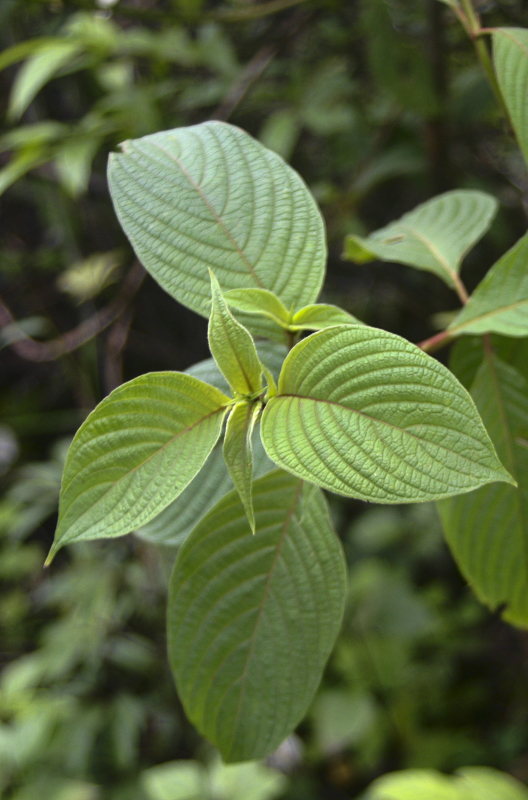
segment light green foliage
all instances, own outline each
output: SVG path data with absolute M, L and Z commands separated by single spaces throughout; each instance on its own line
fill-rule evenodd
M 305 307 L 294 314 L 291 321 L 290 330 L 320 330 L 329 327 L 342 324 L 361 324 L 361 322 L 344 310 L 336 306 L 325 304 L 313 304 Z
M 262 440 L 270 458 L 298 476 L 341 494 L 378 502 L 412 502 L 466 492 L 492 481 L 512 481 L 498 460 L 469 395 L 447 369 L 408 342 L 392 334 L 363 326 L 338 326 L 312 335 L 295 346 L 285 361 L 276 396 L 268 402 L 262 420 Z
M 520 441 L 520 434 L 528 429 L 528 384 L 514 367 L 502 361 L 488 349 L 470 391 L 502 461 L 519 484 L 519 488 L 502 484 L 495 484 L 467 495 L 442 501 L 439 507 L 447 539 L 462 570 L 481 600 L 494 609 L 505 604 L 504 618 L 513 623 L 524 626 L 528 624 L 528 450 Z
M 493 266 L 471 296 L 467 304 L 453 321 L 448 329 L 451 335 L 472 334 L 494 332 L 513 337 L 523 337 L 528 335 L 528 271 L 526 267 L 528 260 L 528 234 L 526 234 Z
M 499 85 L 511 119 L 517 138 L 525 159 L 528 163 L 528 111 L 526 103 L 526 97 L 528 90 L 528 30 L 519 28 L 496 28 L 493 33 L 493 59 Z
M 417 769 L 391 773 L 376 780 L 367 793 L 366 800 L 528 800 L 528 789 L 522 784 L 511 776 L 493 769 L 484 767 L 466 767 L 461 769 L 453 776 L 447 776 L 433 770 Z
M 229 474 L 244 506 L 252 532 L 255 533 L 255 521 L 252 500 L 253 465 L 252 442 L 253 431 L 258 416 L 261 410 L 260 402 L 247 403 L 242 402 L 234 405 L 228 416 L 223 448 L 223 454 Z
M 188 717 L 220 750 L 226 762 L 262 757 L 277 747 L 307 711 L 340 625 L 345 596 L 345 567 L 341 547 L 333 532 L 322 493 L 281 471 L 275 471 L 254 482 L 253 493 L 257 534 L 252 537 L 243 506 L 235 492 L 229 494 L 201 521 L 181 549 L 172 577 L 168 611 L 169 653 L 179 692 Z
M 210 291 L 207 267 L 212 267 L 224 291 L 243 288 L 263 288 L 274 292 L 287 305 L 300 306 L 317 300 L 324 273 L 326 252 L 323 221 L 314 201 L 300 177 L 279 158 L 236 127 L 217 122 L 155 134 L 122 144 L 122 153 L 111 156 L 109 167 L 110 188 L 119 219 L 143 264 L 163 287 L 178 300 L 204 316 L 209 316 Z
M 287 326 L 289 319 L 289 314 L 288 310 L 277 296 L 271 292 L 263 289 L 235 289 L 225 293 L 225 300 L 232 307 L 247 313 L 260 314 L 271 319 L 281 326 Z
M 252 337 L 246 329 L 234 319 L 227 306 L 216 278 L 211 272 L 212 305 L 208 331 L 209 344 L 212 355 L 235 395 L 245 396 L 254 394 L 262 389 L 262 369 Z
M 123 535 L 153 518 L 184 489 L 201 468 L 219 436 L 228 398 L 218 390 L 189 375 L 167 372 L 144 375 L 120 386 L 91 413 L 74 438 L 65 466 L 62 485 L 58 527 L 50 557 L 65 543 L 76 540 Z
M 459 285 L 458 275 L 463 258 L 475 243 L 484 235 L 497 211 L 497 201 L 491 196 L 479 191 L 467 190 L 458 190 L 447 192 L 424 203 L 398 220 L 366 237 L 348 236 L 345 245 L 345 257 L 359 263 L 376 258 L 386 261 L 401 263 L 432 272 L 437 275 L 454 289 Z

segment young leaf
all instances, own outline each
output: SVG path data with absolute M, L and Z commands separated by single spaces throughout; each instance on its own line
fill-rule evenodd
M 219 501 L 233 489 L 233 482 L 229 474 L 223 455 L 221 444 L 216 444 L 201 470 L 178 497 L 158 515 L 148 523 L 135 531 L 136 535 L 157 545 L 172 546 L 180 546 L 204 516 Z M 257 478 L 276 468 L 275 464 L 269 459 L 263 447 L 258 431 L 254 431 L 252 443 L 253 465 L 253 476 Z
M 312 304 L 296 312 L 289 327 L 292 330 L 321 330 L 328 327 L 345 324 L 363 324 L 347 312 L 337 306 L 325 304 Z
M 366 260 L 364 252 L 369 251 L 373 258 L 400 263 L 432 272 L 441 278 L 452 288 L 462 291 L 458 275 L 461 263 L 466 254 L 488 229 L 497 210 L 497 201 L 491 196 L 479 191 L 469 190 L 455 190 L 440 195 L 422 204 L 399 220 L 365 237 L 349 236 L 345 242 L 345 258 L 362 263 Z
M 244 288 L 264 288 L 275 293 L 288 308 L 314 302 L 319 294 L 325 270 L 326 250 L 323 220 L 312 196 L 299 176 L 278 156 L 232 125 L 215 121 L 155 134 L 122 144 L 122 154 L 112 154 L 109 164 L 110 189 L 119 219 L 141 261 L 157 281 L 175 298 L 203 316 L 209 317 L 210 288 L 207 267 L 212 267 L 224 290 Z
M 244 506 L 253 534 L 255 531 L 255 522 L 252 501 L 253 460 L 252 449 L 252 436 L 255 423 L 261 408 L 261 403 L 238 403 L 231 410 L 227 422 L 223 448 L 223 454 L 230 476 Z
M 252 536 L 242 504 L 236 492 L 232 492 L 206 516 L 183 545 L 172 576 L 168 609 L 169 654 L 180 697 L 190 721 L 221 751 L 224 761 L 231 762 L 264 757 L 276 748 L 304 716 L 313 697 L 341 623 L 346 589 L 346 567 L 341 547 L 333 531 L 322 493 L 278 469 L 252 484 L 257 534 Z M 303 492 L 303 515 L 298 506 Z
M 79 41 L 56 40 L 40 49 L 26 61 L 17 74 L 12 88 L 8 113 L 11 118 L 18 118 L 23 114 L 41 88 L 64 66 L 74 58 L 83 47 Z
M 487 350 L 485 358 L 478 372 L 472 388 L 472 395 L 500 457 L 519 484 L 519 488 L 502 484 L 496 484 L 463 496 L 443 501 L 438 505 L 447 539 L 461 570 L 469 580 L 479 599 L 494 609 L 506 603 L 504 618 L 515 624 L 526 626 L 528 622 L 528 449 L 524 448 L 518 438 L 520 432 L 528 429 L 528 384 L 513 367 L 501 361 L 494 353 Z
M 279 325 L 283 327 L 288 324 L 289 318 L 289 313 L 287 309 L 278 297 L 271 292 L 261 289 L 234 289 L 224 294 L 224 298 L 229 306 L 248 313 L 263 315 L 274 321 Z
M 519 28 L 496 28 L 493 33 L 493 59 L 499 85 L 511 119 L 518 141 L 526 162 L 528 165 L 528 111 L 526 100 L 528 89 L 528 30 Z
M 191 376 L 176 372 L 161 372 L 143 375 L 119 387 L 100 403 L 79 429 L 69 450 L 62 481 L 58 526 L 50 557 L 67 542 L 123 535 L 153 518 L 181 492 L 198 472 L 218 439 L 229 399 L 223 393 Z
M 211 272 L 212 306 L 208 332 L 209 344 L 211 352 L 218 366 L 235 393 L 241 395 L 249 395 L 262 388 L 262 369 L 254 342 L 248 331 L 234 319 L 226 304 L 217 280 Z
M 262 442 L 271 459 L 294 474 L 339 494 L 382 503 L 422 501 L 466 492 L 492 481 L 513 481 L 501 465 L 469 395 L 448 370 L 415 346 L 393 334 L 365 326 L 338 326 L 313 334 L 296 345 L 285 360 L 276 396 L 267 403 L 261 425 Z
M 448 329 L 451 335 L 456 336 L 463 334 L 479 334 L 489 332 L 499 333 L 512 337 L 523 337 L 528 335 L 528 234 L 524 235 L 491 269 L 472 294 L 467 304 L 451 324 Z

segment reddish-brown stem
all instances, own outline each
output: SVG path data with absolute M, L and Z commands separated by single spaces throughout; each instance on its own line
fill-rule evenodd
M 450 342 L 452 335 L 449 331 L 443 331 L 417 344 L 417 346 L 425 352 L 430 353 L 436 351 Z

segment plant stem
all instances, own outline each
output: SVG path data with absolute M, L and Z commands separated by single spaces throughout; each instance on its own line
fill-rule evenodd
M 427 353 L 431 353 L 446 345 L 451 341 L 452 335 L 449 331 L 443 331 L 417 344 L 418 347 Z

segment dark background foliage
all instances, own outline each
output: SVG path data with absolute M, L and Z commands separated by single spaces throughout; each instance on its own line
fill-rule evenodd
M 502 206 L 493 228 L 467 259 L 463 278 L 471 290 L 489 267 L 525 231 L 528 176 L 466 37 L 448 7 L 435 0 L 119 0 L 1 0 L 0 45 L 6 54 L 12 46 L 44 36 L 50 49 L 74 41 L 75 53 L 54 72 L 20 117 L 15 100 L 21 89 L 21 62 L 6 64 L 0 75 L 1 132 L 0 145 L 0 325 L 0 538 L 1 561 L 0 793 L 10 800 L 56 797 L 60 800 L 145 800 L 141 771 L 168 760 L 211 757 L 208 749 L 182 715 L 165 657 L 164 598 L 171 557 L 132 537 L 66 549 L 47 572 L 41 566 L 52 540 L 61 468 L 69 440 L 88 411 L 116 385 L 146 371 L 184 368 L 208 355 L 205 321 L 174 302 L 139 268 L 113 213 L 105 177 L 107 154 L 125 139 L 217 117 L 237 124 L 283 155 L 301 174 L 319 202 L 327 224 L 330 255 L 324 297 L 370 323 L 418 341 L 436 332 L 439 315 L 456 308 L 456 297 L 433 275 L 390 264 L 355 266 L 340 260 L 344 235 L 378 228 L 436 193 L 452 188 L 479 188 L 496 195 Z M 290 776 L 285 798 L 355 798 L 375 776 L 395 768 L 422 766 L 451 770 L 465 764 L 490 764 L 528 781 L 527 634 L 508 627 L 476 602 L 449 556 L 432 506 L 380 508 L 332 498 L 332 509 L 350 564 L 350 598 L 342 633 L 309 717 L 275 762 Z M 522 0 L 491 0 L 479 3 L 486 24 L 528 26 L 528 10 Z M 49 50 L 36 71 L 42 75 L 49 65 Z M 36 57 L 34 43 L 22 56 Z

